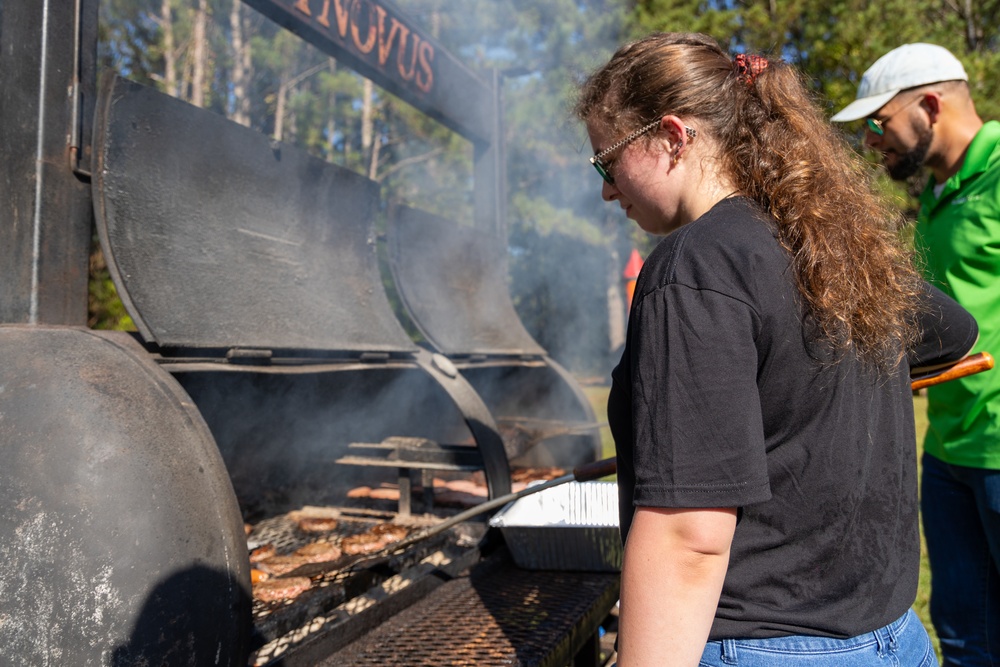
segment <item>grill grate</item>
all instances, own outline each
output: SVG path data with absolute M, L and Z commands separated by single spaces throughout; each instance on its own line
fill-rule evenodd
M 319 540 L 325 540 L 337 543 L 344 537 L 364 532 L 376 524 L 390 520 L 394 515 L 386 513 L 375 517 L 369 516 L 353 516 L 344 511 L 337 511 L 336 516 L 338 523 L 335 529 L 323 532 L 306 533 L 300 530 L 297 523 L 290 513 L 263 520 L 256 524 L 248 538 L 248 548 L 252 549 L 263 544 L 273 544 L 278 554 L 288 554 L 298 548 Z M 396 522 L 412 528 L 425 525 L 427 521 L 418 521 L 414 516 L 408 521 L 397 520 Z M 332 510 L 329 515 L 334 516 Z
M 515 568 L 508 559 L 493 558 L 474 568 L 470 576 L 453 580 L 325 661 L 321 665 L 437 667 L 443 664 L 453 665 L 542 667 L 567 664 L 587 634 L 591 634 L 618 597 L 618 578 L 616 574 L 585 574 L 553 571 L 533 572 Z
M 472 549 L 481 537 L 485 525 L 463 524 L 412 545 L 400 552 L 380 559 L 369 568 L 363 556 L 358 563 L 356 557 L 346 556 L 332 563 L 305 565 L 286 576 L 309 576 L 313 587 L 293 599 L 268 602 L 254 599 L 252 610 L 255 638 L 252 643 L 254 650 L 275 642 L 290 647 L 317 631 L 325 623 L 324 616 L 342 607 L 334 616 L 349 616 L 353 599 L 380 585 L 395 574 L 413 567 L 427 556 L 440 550 L 462 552 Z M 344 537 L 362 533 L 388 520 L 414 531 L 440 522 L 440 517 L 412 515 L 404 519 L 389 513 L 351 508 L 312 507 L 260 521 L 256 524 L 247 539 L 249 549 L 266 544 L 273 545 L 277 554 L 286 555 L 309 543 L 322 539 L 338 545 Z M 300 530 L 296 516 L 323 516 L 337 518 L 337 526 L 329 531 L 308 533 Z

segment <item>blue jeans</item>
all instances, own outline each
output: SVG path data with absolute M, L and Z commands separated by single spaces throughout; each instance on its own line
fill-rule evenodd
M 930 608 L 932 622 L 938 635 L 944 664 L 950 667 L 1000 667 L 1000 527 L 1000 471 L 950 465 L 926 453 L 923 457 L 921 513 L 928 549 L 932 581 Z
M 930 639 L 914 611 L 910 610 L 896 621 L 873 632 L 847 639 L 835 639 L 806 636 L 793 636 L 770 639 L 731 639 L 708 642 L 699 667 L 868 667 L 937 667 L 938 663 Z

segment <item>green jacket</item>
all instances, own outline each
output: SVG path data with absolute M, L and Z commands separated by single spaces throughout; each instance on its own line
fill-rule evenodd
M 980 337 L 973 351 L 985 351 L 1000 359 L 1000 122 L 992 121 L 984 124 L 971 143 L 960 171 L 948 180 L 938 199 L 933 193 L 933 176 L 920 196 L 920 208 L 915 231 L 917 248 L 922 257 L 926 277 L 970 311 L 979 324 Z M 978 468 L 1000 469 L 1000 368 L 928 388 L 928 409 L 929 425 L 924 450 L 947 463 Z

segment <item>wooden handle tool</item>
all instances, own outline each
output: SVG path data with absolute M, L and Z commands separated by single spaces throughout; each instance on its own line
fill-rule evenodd
M 923 374 L 911 378 L 911 388 L 916 390 L 992 369 L 994 365 L 993 357 L 987 352 L 982 352 L 966 357 L 951 365 Z

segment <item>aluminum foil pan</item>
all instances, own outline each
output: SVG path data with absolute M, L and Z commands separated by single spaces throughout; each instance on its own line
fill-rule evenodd
M 617 572 L 621 570 L 622 548 L 619 531 L 618 506 L 618 490 L 616 482 L 570 482 L 524 497 L 507 505 L 490 519 L 490 525 L 500 529 L 516 564 L 524 569 L 578 571 Z

